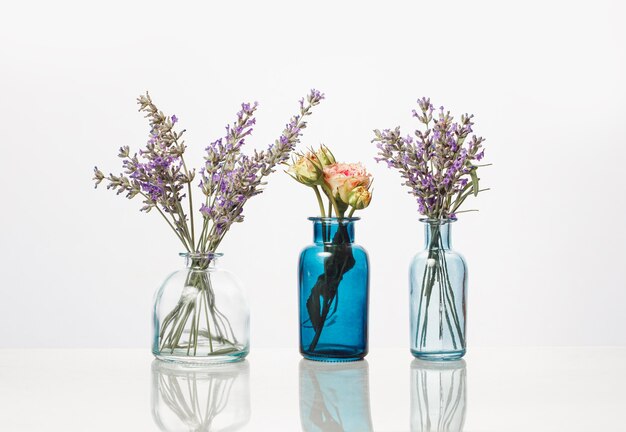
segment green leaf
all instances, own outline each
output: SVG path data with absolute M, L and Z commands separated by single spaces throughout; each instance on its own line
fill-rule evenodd
M 475 169 L 470 172 L 470 174 L 472 183 L 473 191 L 474 196 L 477 196 L 479 191 L 479 179 L 476 173 L 476 171 Z

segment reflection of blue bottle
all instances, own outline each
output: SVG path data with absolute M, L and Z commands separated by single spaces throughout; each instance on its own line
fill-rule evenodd
M 369 263 L 365 249 L 354 243 L 354 224 L 359 218 L 309 218 L 314 224 L 314 244 L 305 248 L 300 255 L 299 268 L 299 283 L 300 351 L 304 357 L 311 360 L 334 361 L 352 361 L 362 359 L 368 352 Z
M 302 428 L 306 432 L 373 432 L 370 409 L 369 396 L 369 366 L 367 361 L 348 363 L 313 362 L 306 360 L 301 360 L 299 368 L 300 392 L 300 415 Z
M 411 364 L 411 432 L 462 432 L 464 424 L 466 411 L 466 364 L 464 360 L 457 361 L 435 362 L 416 359 Z
M 152 416 L 160 430 L 168 432 L 181 431 L 206 432 L 239 430 L 250 420 L 249 365 L 247 361 L 198 367 L 192 367 L 179 364 L 154 360 L 152 364 Z

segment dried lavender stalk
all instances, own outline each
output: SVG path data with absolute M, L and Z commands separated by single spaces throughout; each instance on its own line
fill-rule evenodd
M 312 110 L 325 96 L 314 88 L 305 99 L 301 99 L 299 113 L 291 118 L 279 138 L 262 151 L 256 151 L 250 156 L 241 152 L 246 138 L 251 135 L 255 122 L 254 113 L 258 104 L 243 103 L 234 123 L 226 127 L 226 136 L 211 143 L 206 149 L 205 162 L 200 171 L 200 188 L 205 198 L 199 209 L 202 220 L 202 229 L 196 239 L 192 183 L 197 172 L 188 168 L 184 158 L 186 146 L 182 138 L 185 130 L 178 132 L 174 129 L 179 120 L 175 115 L 167 116 L 156 107 L 148 93 L 138 98 L 139 111 L 144 113 L 150 124 L 150 135 L 145 148 L 132 155 L 128 146 L 121 147 L 119 153 L 124 169 L 123 173 L 106 175 L 96 167 L 93 172 L 96 187 L 103 181 L 118 194 L 125 193 L 128 200 L 140 196 L 143 201 L 142 211 L 149 212 L 155 208 L 175 233 L 187 252 L 206 257 L 214 253 L 233 223 L 243 221 L 243 207 L 249 198 L 262 193 L 265 177 L 274 172 L 277 165 L 286 161 L 307 125 L 305 118 L 312 114 Z M 177 305 L 163 320 L 160 327 L 160 349 L 183 355 L 196 355 L 202 338 L 209 341 L 210 354 L 224 354 L 239 349 L 237 340 L 227 317 L 222 314 L 217 306 L 209 272 L 199 272 L 197 267 L 189 269 L 185 287 Z M 211 262 L 209 258 L 198 267 L 206 269 Z
M 473 115 L 462 114 L 460 123 L 455 122 L 449 111 L 445 111 L 443 105 L 439 110 L 438 114 L 434 116 L 435 110 L 429 99 L 425 97 L 417 101 L 421 112 L 413 110 L 413 114 L 425 127 L 425 131 L 415 130 L 415 137 L 408 135 L 403 137 L 399 128 L 374 131 L 375 137 L 372 141 L 376 143 L 379 153 L 376 162 L 385 161 L 389 167 L 399 171 L 405 185 L 410 188 L 410 193 L 416 197 L 420 213 L 432 219 L 454 218 L 459 208 L 468 196 L 489 189 L 479 189 L 478 167 L 483 166 L 475 163 L 484 157 L 483 138 L 473 135 L 468 139 L 473 130 Z

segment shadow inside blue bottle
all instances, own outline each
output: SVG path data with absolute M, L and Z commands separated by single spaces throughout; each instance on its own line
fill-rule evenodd
M 411 432 L 462 432 L 466 416 L 467 404 L 466 362 L 464 360 L 435 362 L 416 359 L 411 362 L 410 370 L 411 376 Z
M 299 366 L 300 398 L 300 414 L 302 430 L 306 432 L 348 432 L 352 431 L 365 432 L 373 431 L 370 406 L 369 385 L 369 365 L 367 361 L 343 363 L 327 362 L 319 362 L 302 359 Z
M 168 432 L 181 431 L 206 432 L 239 430 L 249 422 L 250 416 L 249 367 L 248 361 L 200 366 L 191 366 L 161 361 L 157 359 L 152 362 L 152 387 L 151 404 L 153 420 L 160 430 Z

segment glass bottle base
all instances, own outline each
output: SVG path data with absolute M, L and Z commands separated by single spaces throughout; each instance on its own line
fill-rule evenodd
M 303 353 L 302 354 L 303 357 L 308 360 L 322 362 L 331 362 L 335 363 L 342 362 L 352 362 L 359 361 L 364 359 L 364 355 L 351 357 L 333 357 L 322 355 L 314 355 Z
M 419 351 L 411 349 L 411 352 L 414 357 L 418 359 L 430 361 L 452 361 L 461 359 L 465 355 L 466 351 L 465 349 L 456 351 L 434 352 L 429 352 Z
M 352 362 L 362 360 L 367 355 L 367 351 L 359 351 L 345 347 L 330 347 L 318 346 L 319 351 L 313 352 L 308 352 L 304 350 L 300 350 L 301 355 L 306 359 L 314 361 L 327 362 Z
M 154 356 L 161 361 L 180 364 L 201 366 L 206 365 L 238 362 L 244 360 L 249 353 L 249 350 L 239 351 L 239 352 L 220 355 L 194 356 L 181 355 L 157 353 L 153 352 Z

